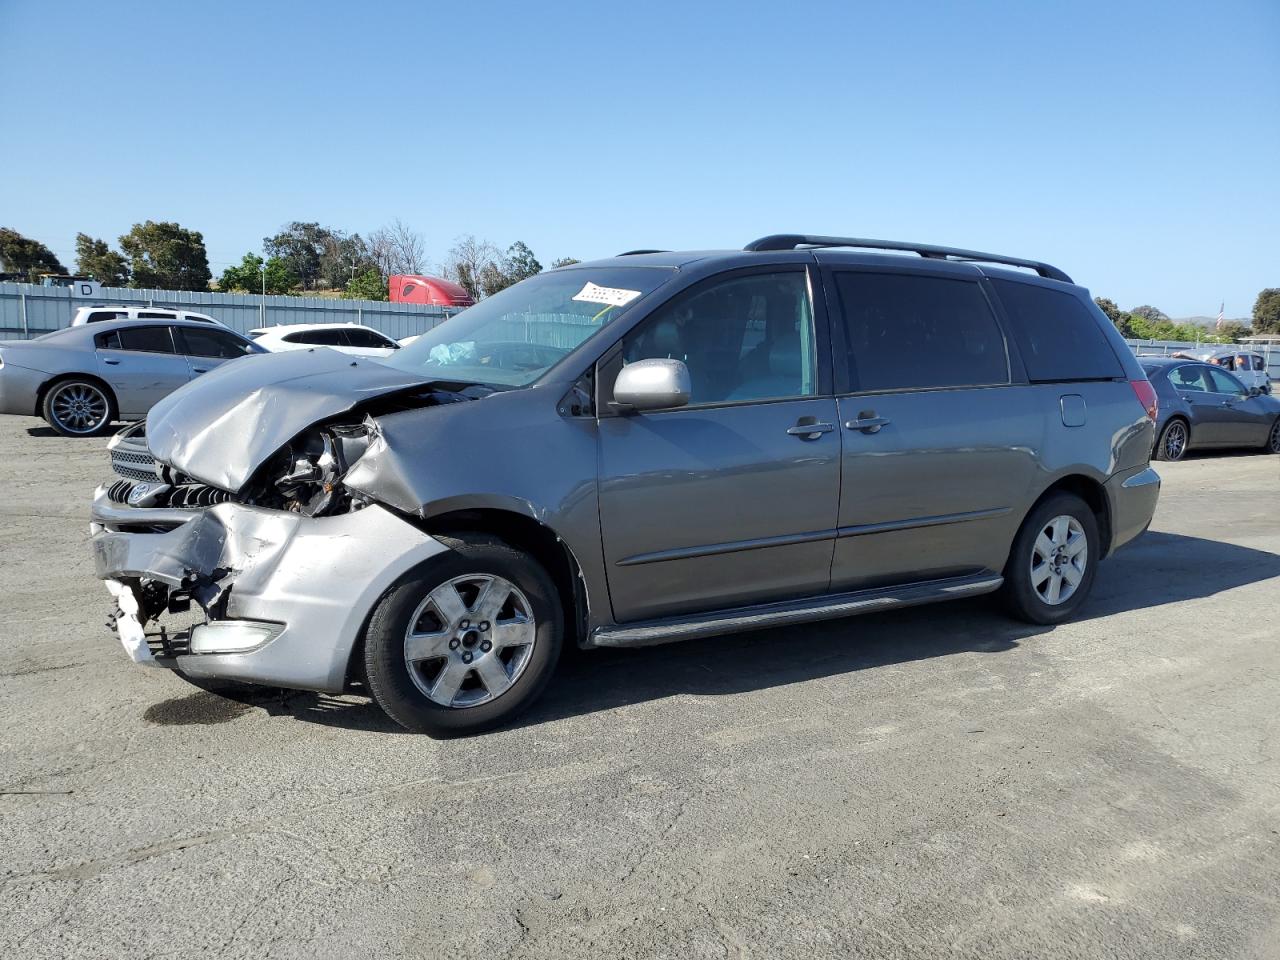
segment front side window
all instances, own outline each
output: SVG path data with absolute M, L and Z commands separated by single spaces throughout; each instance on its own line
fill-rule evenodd
M 810 396 L 815 393 L 816 369 L 812 310 L 806 272 L 794 271 L 740 276 L 701 284 L 658 309 L 623 340 L 623 363 L 660 358 L 680 359 L 688 366 L 692 388 L 690 404 L 751 401 Z
M 399 345 L 395 342 L 371 330 L 353 328 L 345 331 L 350 346 L 361 348 L 387 348 L 396 349 Z
M 154 319 L 171 320 L 175 318 L 175 313 L 167 311 L 144 311 L 138 311 L 137 319 Z
M 835 277 L 845 331 L 849 382 L 857 391 L 875 391 L 1004 385 L 1010 382 L 1007 347 L 1004 338 L 980 285 L 974 281 L 905 274 L 881 274 L 838 270 Z
M 192 328 L 177 328 L 185 346 L 184 353 L 189 356 L 228 359 L 259 352 L 253 345 L 231 334 L 210 329 Z
M 1214 393 L 1246 396 L 1248 391 L 1239 380 L 1230 374 L 1220 369 L 1208 369 L 1208 373 L 1213 385 L 1212 389 Z
M 445 381 L 480 383 L 496 387 L 522 387 L 532 384 L 564 357 L 674 276 L 676 271 L 667 267 L 574 267 L 549 271 L 519 282 L 461 312 L 379 362 L 408 372 Z
M 129 328 L 113 331 L 98 338 L 98 346 L 105 348 L 141 352 L 174 354 L 175 350 L 170 328 L 166 326 L 156 325 L 150 326 Z

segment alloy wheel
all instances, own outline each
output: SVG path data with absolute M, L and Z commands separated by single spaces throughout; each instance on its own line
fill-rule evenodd
M 1166 428 L 1163 442 L 1165 459 L 1171 461 L 1177 461 L 1183 456 L 1187 445 L 1187 429 L 1180 420 L 1173 420 Z
M 1031 587 L 1045 604 L 1055 606 L 1065 602 L 1074 595 L 1084 576 L 1088 561 L 1088 540 L 1083 528 L 1077 518 L 1067 515 L 1060 515 L 1049 521 L 1041 530 L 1034 543 L 1030 561 Z
M 106 395 L 99 388 L 89 383 L 76 381 L 56 386 L 48 408 L 58 427 L 71 434 L 88 434 L 100 429 L 108 417 L 109 405 Z
M 1272 453 L 1280 453 L 1280 419 L 1279 417 L 1273 425 L 1270 435 L 1268 447 Z
M 537 636 L 537 625 L 530 603 L 522 591 L 507 579 L 494 575 L 467 575 L 451 579 L 433 589 L 415 610 L 405 635 L 404 653 L 409 675 L 421 693 L 440 706 L 463 708 L 488 702 L 504 694 L 518 679 L 529 662 Z

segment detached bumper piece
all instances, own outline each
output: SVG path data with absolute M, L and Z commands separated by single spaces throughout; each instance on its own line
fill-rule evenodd
M 115 630 L 133 660 L 175 668 L 186 674 L 332 692 L 343 690 L 350 656 L 374 602 L 404 573 L 447 548 L 397 515 L 377 505 L 346 514 L 320 518 L 227 502 L 202 509 L 142 508 L 118 502 L 121 491 L 105 484 L 94 499 L 91 529 L 96 572 L 116 598 Z M 146 634 L 146 626 L 164 615 L 194 613 L 191 629 Z

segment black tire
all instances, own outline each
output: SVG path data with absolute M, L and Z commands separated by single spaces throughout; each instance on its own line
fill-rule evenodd
M 77 376 L 63 377 L 53 383 L 45 390 L 41 404 L 41 413 L 46 422 L 59 434 L 69 437 L 85 437 L 100 436 L 110 432 L 118 414 L 116 402 L 111 390 L 104 384 L 92 378 Z M 65 403 L 72 396 L 78 394 L 90 399 L 86 402 L 104 407 L 100 420 L 96 415 L 81 429 L 77 429 L 77 424 L 66 412 Z
M 1280 454 L 1280 417 L 1272 425 L 1265 448 L 1269 453 L 1276 454 Z
M 532 704 L 545 688 L 559 659 L 564 630 L 561 601 L 551 577 L 533 558 L 498 539 L 478 533 L 438 538 L 451 549 L 414 569 L 390 589 L 376 605 L 365 633 L 365 665 L 370 693 L 377 704 L 395 721 L 409 730 L 443 738 L 477 733 L 507 723 Z M 410 675 L 411 667 L 405 656 L 405 639 L 410 619 L 433 589 L 467 575 L 503 577 L 527 598 L 535 622 L 533 646 L 521 671 L 506 691 L 484 702 L 468 706 L 444 706 L 431 700 Z M 468 674 L 468 682 L 478 682 L 478 674 Z
M 1153 450 L 1154 459 L 1167 462 L 1176 462 L 1183 459 L 1188 449 L 1190 438 L 1190 429 L 1188 423 L 1177 416 L 1169 420 L 1162 430 Z
M 1015 538 L 1005 570 L 1002 598 L 1009 614 L 1025 622 L 1044 625 L 1057 624 L 1069 619 L 1087 598 L 1095 576 L 1102 549 L 1096 518 L 1088 505 L 1077 496 L 1065 492 L 1052 494 L 1036 505 L 1026 519 Z M 1031 566 L 1037 539 L 1051 521 L 1059 517 L 1074 518 L 1086 539 L 1086 560 L 1081 579 L 1068 598 L 1056 604 L 1049 603 L 1033 585 Z

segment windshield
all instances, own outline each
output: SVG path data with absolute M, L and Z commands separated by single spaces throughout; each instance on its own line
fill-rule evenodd
M 536 275 L 477 303 L 380 362 L 392 367 L 445 380 L 475 382 L 501 387 L 520 387 L 528 385 L 599 330 L 622 315 L 644 295 L 656 289 L 675 274 L 672 268 L 658 267 L 586 268 L 561 269 Z

